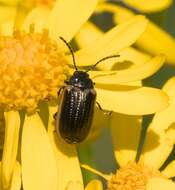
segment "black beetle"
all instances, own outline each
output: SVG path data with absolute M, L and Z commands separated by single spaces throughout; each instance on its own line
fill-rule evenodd
M 55 115 L 54 117 L 56 120 L 56 131 L 60 133 L 61 136 L 67 143 L 72 144 L 79 143 L 83 141 L 87 136 L 89 133 L 92 122 L 96 100 L 96 92 L 94 88 L 94 84 L 92 80 L 89 78 L 88 71 L 79 71 L 76 66 L 75 62 L 75 58 L 71 47 L 66 41 L 64 38 L 60 37 L 60 38 L 68 47 L 72 55 L 73 59 L 74 66 L 76 70 L 73 74 L 68 81 L 65 82 L 67 86 L 61 87 L 58 93 L 58 97 L 60 94 L 61 90 L 63 90 L 61 98 L 60 105 L 58 111 Z M 117 57 L 120 55 L 112 55 L 114 56 L 109 56 L 102 59 L 97 62 L 93 67 L 94 67 L 99 63 L 104 60 L 115 57 Z M 102 109 L 100 105 L 97 103 L 100 109 Z

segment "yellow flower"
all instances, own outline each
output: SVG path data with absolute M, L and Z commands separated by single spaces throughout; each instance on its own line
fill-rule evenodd
M 135 43 L 138 48 L 152 55 L 156 55 L 162 53 L 166 55 L 166 62 L 171 64 L 175 64 L 175 53 L 174 55 L 175 49 L 175 39 L 170 35 L 162 29 L 152 22 L 150 21 L 146 30 L 145 31 Z M 101 11 L 105 11 L 112 12 L 113 14 L 114 22 L 117 23 L 121 23 L 133 17 L 136 14 L 131 11 L 116 4 L 115 5 L 111 3 L 106 2 L 103 3 L 99 4 L 97 10 L 101 12 Z M 144 1 L 146 2 L 150 2 L 151 4 L 151 1 Z
M 1 75 L 0 98 L 0 104 L 5 116 L 5 139 L 1 167 L 1 189 L 20 189 L 22 180 L 24 190 L 49 190 L 66 189 L 71 184 L 78 183 L 83 188 L 82 177 L 75 145 L 66 144 L 58 136 L 55 132 L 55 124 L 53 119 L 53 115 L 57 110 L 57 105 L 52 105 L 53 101 L 49 101 L 49 107 L 45 99 L 50 98 L 53 100 L 56 96 L 56 92 L 63 84 L 64 80 L 67 76 L 69 70 L 67 65 L 72 65 L 72 59 L 70 55 L 67 55 L 67 47 L 57 38 L 60 36 L 64 37 L 67 41 L 71 41 L 75 35 L 93 12 L 98 1 L 96 0 L 88 0 L 86 4 L 83 0 L 66 0 L 62 1 L 57 1 L 51 10 L 44 6 L 39 6 L 32 10 L 24 21 L 23 28 L 27 30 L 24 32 L 18 29 L 12 36 L 1 36 L 0 41 L 0 71 Z M 101 104 L 102 108 L 116 112 L 134 115 L 141 115 L 153 113 L 159 111 L 168 106 L 168 98 L 165 92 L 158 89 L 136 85 L 132 86 L 128 82 L 141 80 L 155 73 L 162 65 L 165 59 L 163 55 L 159 55 L 141 64 L 134 64 L 130 67 L 122 70 L 113 70 L 93 71 L 89 72 L 90 76 L 96 84 L 97 95 L 97 101 Z M 101 37 L 95 42 L 77 51 L 75 54 L 78 66 L 91 66 L 95 64 L 97 60 L 108 55 L 115 54 L 133 44 L 144 31 L 148 21 L 142 16 L 136 16 L 124 23 L 115 27 Z M 36 30 L 29 26 L 34 23 Z
M 175 176 L 175 162 L 174 160 L 167 165 L 165 165 L 166 161 L 173 149 L 175 142 L 175 130 L 174 126 L 175 120 L 174 116 L 175 106 L 175 97 L 174 93 L 175 87 L 175 77 L 173 77 L 164 85 L 163 90 L 169 95 L 170 99 L 170 103 L 168 107 L 160 112 L 156 113 L 151 122 L 146 133 L 146 136 L 143 145 L 142 151 L 140 156 L 138 160 L 138 151 L 142 126 L 142 118 L 139 116 L 126 116 L 119 114 L 113 114 L 111 126 L 111 130 L 113 142 L 113 146 L 116 160 L 120 167 L 116 172 L 116 174 L 110 175 L 105 175 L 93 169 L 86 165 L 81 166 L 105 178 L 108 182 L 108 190 L 123 190 L 128 189 L 133 190 L 137 189 L 144 190 L 155 190 L 159 189 L 164 190 L 164 189 L 173 190 L 175 189 L 175 183 L 170 179 Z M 136 162 L 136 155 L 138 161 Z
M 67 61 L 63 52 L 58 47 L 54 42 L 49 39 L 47 31 L 45 31 L 41 34 L 35 34 L 32 28 L 29 34 L 16 31 L 12 37 L 1 37 L 0 42 L 1 49 L 0 54 L 1 73 L 0 86 L 1 86 L 0 93 L 0 102 L 1 106 L 6 110 L 18 110 L 25 109 L 28 113 L 36 110 L 37 106 L 39 100 L 43 100 L 51 96 L 56 96 L 59 87 L 63 86 L 66 79 L 68 75 L 68 70 Z

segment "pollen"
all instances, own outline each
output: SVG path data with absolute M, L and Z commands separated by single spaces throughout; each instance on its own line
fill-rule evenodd
M 108 181 L 108 190 L 146 190 L 146 185 L 149 179 L 153 177 L 163 177 L 163 176 L 160 172 L 160 171 L 148 167 L 142 164 L 137 164 L 133 162 L 129 162 L 127 165 L 121 168 L 117 171 L 115 175 L 112 175 L 112 177 L 110 181 Z
M 32 25 L 29 34 L 21 31 L 15 31 L 13 36 L 1 36 L 0 39 L 0 99 L 0 105 L 6 110 L 19 110 L 23 109 L 30 113 L 36 111 L 39 100 L 44 100 L 51 97 L 56 97 L 57 92 L 60 87 L 64 85 L 64 82 L 67 77 L 69 73 L 68 62 L 66 58 L 65 54 L 58 42 L 52 41 L 49 37 L 48 31 L 46 29 L 41 33 L 35 33 Z

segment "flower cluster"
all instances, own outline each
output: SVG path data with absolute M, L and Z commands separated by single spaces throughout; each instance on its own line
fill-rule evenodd
M 51 97 L 56 97 L 58 88 L 64 85 L 64 82 L 68 75 L 68 69 L 66 57 L 65 58 L 64 53 L 59 49 L 57 45 L 48 38 L 48 32 L 44 31 L 40 34 L 35 34 L 31 27 L 30 33 L 15 31 L 12 37 L 5 36 L 0 37 L 0 68 L 1 66 L 0 73 L 1 76 L 0 81 L 1 90 L 0 88 L 0 103 L 2 108 L 5 108 L 5 110 L 16 110 L 25 109 L 29 112 L 33 112 L 37 107 L 39 101 Z

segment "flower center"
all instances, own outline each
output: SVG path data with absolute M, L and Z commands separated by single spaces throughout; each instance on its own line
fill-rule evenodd
M 0 106 L 2 106 L 7 110 L 12 109 L 17 110 L 24 109 L 28 112 L 32 112 L 36 110 L 38 102 L 48 97 L 56 97 L 57 92 L 59 87 L 60 87 L 64 84 L 64 80 L 67 78 L 68 72 L 67 60 L 65 55 L 62 49 L 57 44 L 57 43 L 51 40 L 48 35 L 48 31 L 44 30 L 42 34 L 34 33 L 34 28 L 31 27 L 30 32 L 28 33 L 17 31 L 13 33 L 15 34 L 11 37 L 4 36 L 0 37 L 0 102 Z
M 149 179 L 153 177 L 163 177 L 163 176 L 160 172 L 160 171 L 150 168 L 144 165 L 138 163 L 138 164 L 131 162 L 130 161 L 127 165 L 121 168 L 117 171 L 115 175 L 113 175 L 111 179 L 108 183 L 108 190 L 144 190 L 146 189 L 146 185 Z

